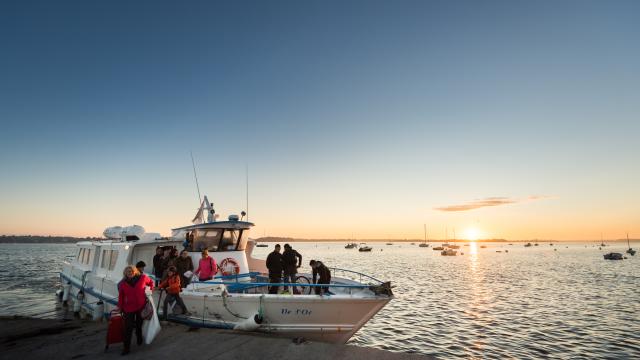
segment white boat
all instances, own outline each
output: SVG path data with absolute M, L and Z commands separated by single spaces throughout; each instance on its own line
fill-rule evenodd
M 247 237 L 253 223 L 239 220 L 238 216 L 229 216 L 228 221 L 215 221 L 215 216 L 209 216 L 209 223 L 201 219 L 206 197 L 200 209 L 199 223 L 174 229 L 171 238 L 162 238 L 157 234 L 147 234 L 139 225 L 135 232 L 128 228 L 117 228 L 105 233 L 108 240 L 78 242 L 75 258 L 70 262 L 64 262 L 60 276 L 63 287 L 62 300 L 75 302 L 74 307 L 98 317 L 109 314 L 117 305 L 117 284 L 121 280 L 124 267 L 142 261 L 152 265 L 156 247 L 175 248 L 187 248 L 195 266 L 201 258 L 200 250 L 207 248 L 220 267 L 220 271 L 212 281 L 192 281 L 181 294 L 190 316 L 169 314 L 169 320 L 186 324 L 193 327 L 206 327 L 256 331 L 334 343 L 344 343 L 393 298 L 390 284 L 358 272 L 333 268 L 329 295 L 315 295 L 310 273 L 299 274 L 296 289 L 303 295 L 269 294 L 266 261 L 251 256 L 255 243 Z M 157 304 L 161 293 L 154 289 L 153 297 Z

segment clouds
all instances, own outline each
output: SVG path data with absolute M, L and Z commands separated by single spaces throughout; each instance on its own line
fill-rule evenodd
M 478 200 L 476 200 L 463 204 L 459 204 L 440 207 L 434 208 L 435 210 L 447 212 L 469 211 L 485 207 L 491 207 L 511 204 L 534 201 L 546 199 L 551 198 L 550 196 L 531 195 L 524 199 L 520 199 L 504 197 L 490 197 Z

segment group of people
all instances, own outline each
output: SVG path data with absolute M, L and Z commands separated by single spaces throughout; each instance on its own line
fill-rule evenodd
M 280 244 L 276 244 L 273 251 L 267 256 L 266 265 L 269 272 L 269 280 L 271 284 L 277 284 L 282 283 L 295 284 L 297 281 L 297 269 L 302 265 L 302 256 L 288 244 L 284 244 L 284 252 L 280 254 L 281 248 Z M 321 261 L 311 260 L 309 264 L 312 268 L 313 284 L 330 284 L 331 276 L 331 272 Z M 314 288 L 316 295 L 330 295 L 328 286 L 318 286 Z M 278 294 L 279 289 L 279 285 L 273 285 L 269 287 L 269 294 Z M 291 285 L 293 294 L 298 294 L 301 292 L 293 285 Z M 288 286 L 285 286 L 283 291 L 288 292 Z
M 118 306 L 123 314 L 125 325 L 124 348 L 122 354 L 126 356 L 130 351 L 131 340 L 135 329 L 137 344 L 142 344 L 142 312 L 146 305 L 148 296 L 155 287 L 166 290 L 166 296 L 163 305 L 163 313 L 166 318 L 169 303 L 175 301 L 183 310 L 183 314 L 189 314 L 179 292 L 188 285 L 192 276 L 197 276 L 199 281 L 211 280 L 219 270 L 216 261 L 211 257 L 206 249 L 201 252 L 202 255 L 195 272 L 191 257 L 186 249 L 181 252 L 179 256 L 176 247 L 157 247 L 153 261 L 153 271 L 155 282 L 144 273 L 145 263 L 140 261 L 134 266 L 126 266 L 123 272 L 123 278 L 118 284 Z M 284 278 L 284 282 L 291 284 L 293 294 L 300 293 L 295 287 L 297 272 L 302 263 L 302 256 L 288 244 L 284 245 L 284 252 L 280 254 L 281 246 L 276 243 L 274 251 L 268 255 L 266 262 L 269 273 L 270 283 L 282 283 Z M 331 279 L 331 272 L 321 261 L 311 260 L 309 264 L 313 270 L 313 284 L 329 284 Z M 319 295 L 330 294 L 328 286 L 317 286 L 314 292 Z M 269 286 L 269 294 L 278 294 L 279 285 Z M 284 287 L 287 292 L 289 287 Z
M 118 284 L 118 307 L 122 312 L 125 324 L 123 356 L 129 353 L 134 328 L 135 329 L 137 344 L 142 344 L 142 312 L 147 302 L 147 296 L 155 287 L 166 290 L 166 295 L 163 305 L 163 312 L 165 319 L 168 313 L 168 304 L 175 301 L 181 308 L 184 315 L 189 315 L 187 308 L 180 296 L 180 292 L 188 285 L 194 273 L 200 281 L 211 280 L 218 270 L 216 262 L 209 254 L 207 250 L 203 250 L 198 268 L 194 271 L 194 266 L 187 250 L 183 250 L 178 257 L 176 248 L 170 247 L 157 247 L 153 262 L 153 273 L 156 280 L 155 282 L 143 272 L 146 265 L 143 261 L 139 261 L 135 266 L 126 266 L 123 272 L 123 278 Z

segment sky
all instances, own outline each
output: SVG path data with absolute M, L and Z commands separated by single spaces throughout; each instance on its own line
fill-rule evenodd
M 361 239 L 422 238 L 424 223 L 431 238 L 476 238 L 583 240 L 640 235 L 640 1 L 178 1 L 6 1 L 0 2 L 0 234 L 100 236 L 106 226 L 137 224 L 168 236 L 171 228 L 187 225 L 199 206 L 190 153 L 194 156 L 201 194 L 206 194 L 222 217 L 247 209 L 247 177 L 250 221 L 255 222 L 253 236 Z

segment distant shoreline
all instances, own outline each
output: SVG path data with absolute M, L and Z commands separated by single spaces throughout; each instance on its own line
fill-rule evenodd
M 104 240 L 104 238 L 94 237 L 84 237 L 84 238 L 64 236 L 26 236 L 0 235 L 0 244 L 74 244 L 80 241 L 97 241 Z M 424 243 L 423 239 L 303 239 L 280 237 L 264 237 L 262 238 L 252 239 L 259 243 L 265 243 L 310 242 L 314 243 L 323 242 L 354 243 Z M 589 242 L 600 243 L 600 240 L 519 240 L 493 239 L 481 239 L 473 241 L 469 240 L 459 239 L 453 240 L 433 239 L 426 242 L 429 243 L 457 243 L 478 242 L 483 243 L 488 242 L 511 243 L 534 243 L 581 242 Z M 626 239 L 616 239 L 612 240 L 604 240 L 605 243 L 610 242 L 626 242 Z M 640 239 L 629 239 L 634 242 L 640 241 Z

